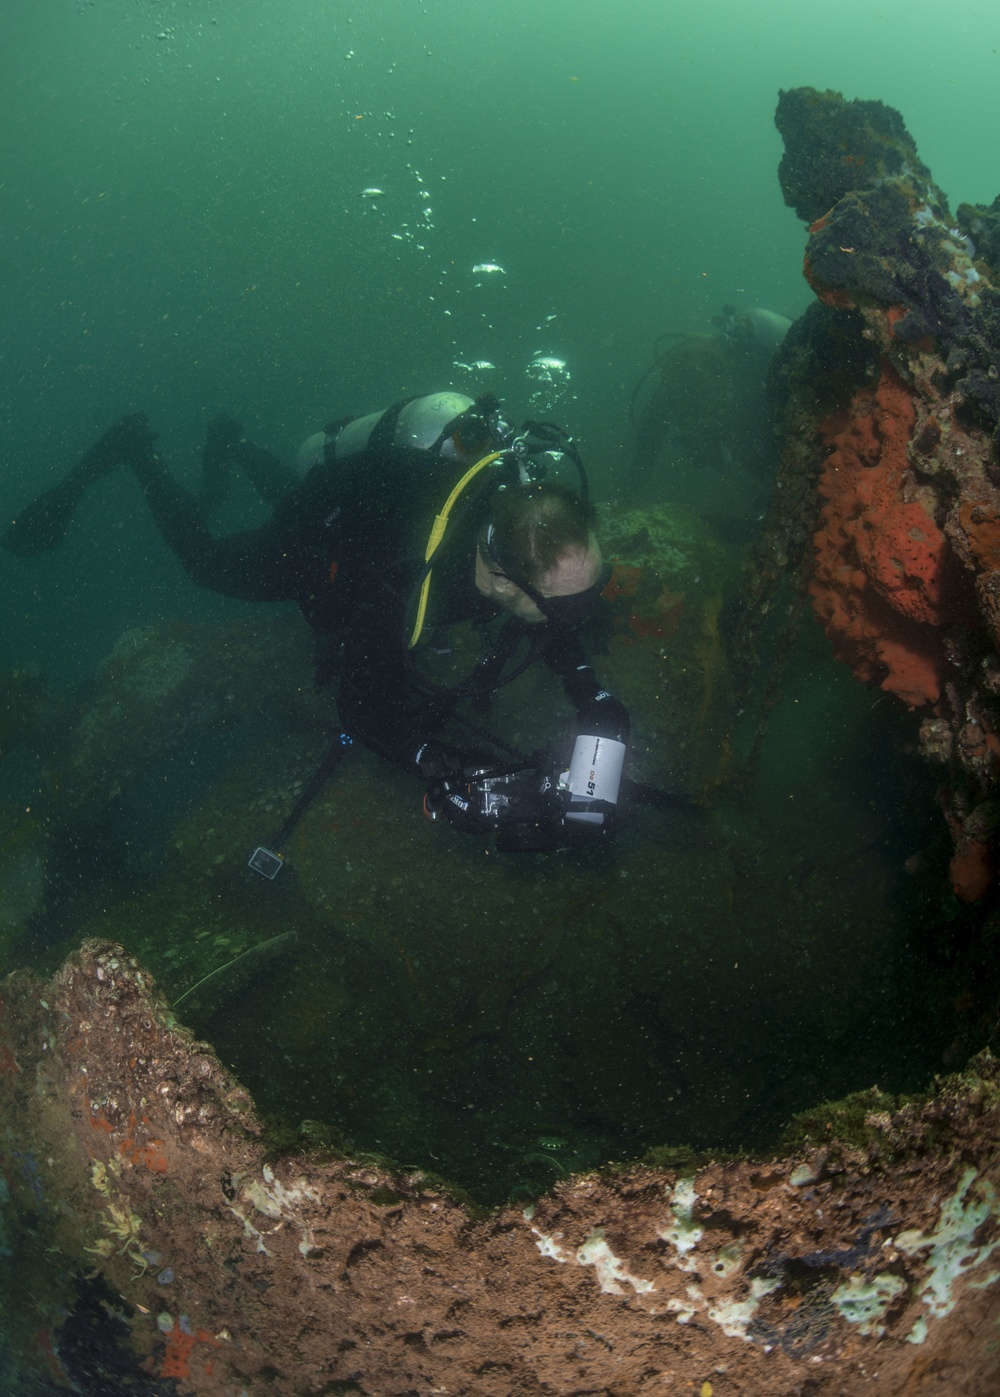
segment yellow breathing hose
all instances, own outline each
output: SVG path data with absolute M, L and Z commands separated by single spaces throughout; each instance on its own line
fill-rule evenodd
M 452 490 L 433 522 L 425 550 L 425 564 L 430 562 L 444 536 L 452 508 L 465 487 L 482 469 L 496 461 L 503 453 L 494 451 L 476 462 L 461 478 Z M 432 569 L 428 568 L 421 586 L 414 625 L 407 647 L 412 649 L 419 639 L 424 623 L 432 573 Z

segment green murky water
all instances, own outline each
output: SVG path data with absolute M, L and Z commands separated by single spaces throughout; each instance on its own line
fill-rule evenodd
M 391 0 L 376 4 L 38 0 L 0 14 L 0 118 L 8 135 L 0 248 L 4 509 L 14 512 L 122 411 L 147 410 L 177 471 L 191 480 L 204 423 L 224 407 L 286 457 L 321 422 L 438 386 L 498 391 L 516 415 L 545 411 L 579 434 L 600 499 L 618 496 L 631 458 L 627 400 L 664 332 L 704 333 L 725 302 L 797 316 L 809 299 L 800 275 L 802 231 L 778 195 L 772 110 L 779 87 L 808 83 L 884 100 L 903 112 L 922 154 L 952 198 L 989 202 L 997 192 L 972 135 L 996 125 L 997 18 L 987 4 L 888 6 L 805 13 L 793 5 L 631 6 L 625 16 L 592 4 Z M 752 784 L 724 782 L 697 812 L 635 810 L 612 851 L 509 859 L 422 822 L 415 786 L 354 752 L 296 836 L 294 874 L 273 888 L 244 874 L 244 852 L 273 826 L 323 750 L 323 715 L 293 711 L 276 681 L 256 722 L 221 702 L 219 725 L 178 725 L 176 744 L 159 743 L 168 710 L 148 710 L 161 726 L 91 845 L 63 852 L 66 908 L 46 951 L 22 936 L 41 899 L 51 792 L 125 760 L 112 732 L 79 767 L 15 751 L 4 764 L 4 963 L 51 962 L 83 933 L 117 936 L 152 966 L 171 998 L 250 947 L 295 934 L 213 978 L 180 1009 L 298 1138 L 342 1142 L 438 1170 L 487 1202 L 534 1193 L 569 1171 L 666 1144 L 729 1149 L 767 1147 L 794 1110 L 859 1087 L 916 1088 L 956 1050 L 948 997 L 963 989 L 944 949 L 958 915 L 943 883 L 945 852 L 929 775 L 909 754 L 906 722 L 835 666 L 808 627 L 791 658 Z M 301 642 L 298 616 L 266 616 L 194 590 L 161 545 L 129 480 L 112 476 L 89 494 L 62 549 L 30 564 L 1 556 L 5 611 L 6 745 L 23 736 L 36 672 L 47 704 L 76 703 L 98 723 L 104 657 L 172 620 L 261 628 L 226 683 L 258 683 L 260 656 Z M 689 595 L 729 597 L 766 490 L 731 461 L 661 468 L 647 503 L 690 504 L 712 518 L 714 559 Z M 674 665 L 669 715 L 644 753 L 661 780 L 730 737 L 737 770 L 757 716 L 716 690 L 711 743 L 695 721 L 709 664 L 703 650 L 695 685 Z M 232 499 L 219 528 L 243 527 L 262 515 L 250 494 Z M 540 384 L 538 355 L 563 359 L 568 377 Z M 166 664 L 184 642 L 157 629 L 151 643 Z M 194 672 L 217 700 L 226 675 Z

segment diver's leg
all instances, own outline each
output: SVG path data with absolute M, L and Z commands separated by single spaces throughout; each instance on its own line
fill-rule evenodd
M 298 600 L 306 588 L 299 570 L 303 565 L 299 552 L 272 521 L 255 530 L 214 538 L 206 525 L 200 499 L 178 483 L 165 467 L 150 438 L 129 462 L 160 533 L 195 583 L 225 595 L 249 601 Z
M 128 461 L 140 442 L 152 439 L 145 414 L 134 414 L 121 418 L 92 446 L 59 484 L 45 491 L 29 504 L 0 536 L 0 544 L 18 557 L 28 557 L 53 549 L 62 541 L 74 512 L 89 485 Z
M 231 459 L 241 467 L 255 491 L 272 509 L 299 482 L 295 474 L 274 454 L 245 439 L 239 443 Z
M 241 424 L 226 415 L 220 415 L 208 423 L 202 453 L 202 481 L 198 496 L 198 505 L 203 516 L 208 519 L 229 496 L 231 485 L 231 473 L 229 468 L 233 452 L 242 438 L 243 430 Z
M 202 485 L 198 498 L 206 518 L 210 516 L 228 495 L 231 483 L 231 467 L 236 466 L 243 470 L 251 486 L 266 504 L 273 508 L 298 482 L 298 476 L 274 454 L 248 440 L 240 423 L 224 413 L 208 424 L 202 460 Z

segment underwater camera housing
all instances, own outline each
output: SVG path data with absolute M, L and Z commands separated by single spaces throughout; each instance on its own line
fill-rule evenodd
M 577 740 L 577 749 L 586 744 L 587 770 L 583 775 L 578 751 L 568 772 L 548 764 L 503 770 L 484 768 L 464 772 L 438 781 L 428 793 L 427 805 L 432 818 L 445 811 L 454 827 L 475 833 L 495 833 L 498 853 L 549 852 L 581 836 L 586 840 L 613 832 L 624 744 L 586 736 Z M 589 748 L 606 749 L 601 764 Z M 615 769 L 598 777 L 596 768 L 601 765 Z

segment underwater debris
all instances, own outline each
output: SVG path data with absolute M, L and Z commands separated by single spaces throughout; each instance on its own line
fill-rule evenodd
M 290 929 L 246 949 L 206 974 L 182 992 L 173 1002 L 174 1008 L 207 983 L 231 970 L 237 964 L 244 965 L 251 960 L 254 972 L 262 959 L 266 959 L 285 950 L 298 939 L 298 932 L 294 929 Z
M 654 361 L 633 390 L 628 415 L 635 439 L 625 492 L 632 503 L 645 504 L 674 496 L 681 484 L 711 471 L 728 483 L 728 494 L 737 490 L 743 474 L 760 490 L 766 488 L 774 472 L 777 452 L 773 418 L 775 395 L 768 389 L 768 370 L 791 324 L 785 317 L 760 307 L 739 313 L 727 305 L 707 333 L 668 332 L 658 339 Z

